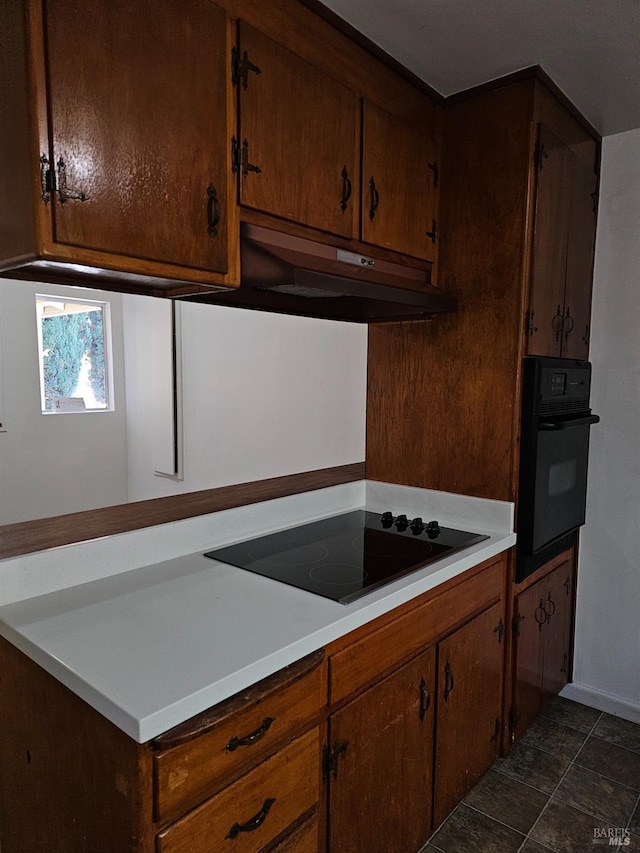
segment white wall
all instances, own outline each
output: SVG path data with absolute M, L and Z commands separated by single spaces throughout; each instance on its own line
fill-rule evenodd
M 151 315 L 146 297 L 124 296 L 129 478 L 129 495 L 132 500 L 198 490 L 362 461 L 365 455 L 367 326 L 296 317 L 184 302 L 182 307 L 184 406 L 184 482 L 178 482 L 154 476 L 158 456 L 152 436 L 158 422 L 148 368 L 149 319 Z
M 63 289 L 37 283 L 8 280 L 0 280 L 0 314 L 4 395 L 4 420 L 7 432 L 0 432 L 0 525 L 124 502 L 127 498 L 127 473 L 121 304 L 120 295 L 82 289 L 66 288 L 66 294 L 111 302 L 111 310 L 115 383 L 116 387 L 115 411 L 76 414 L 42 415 L 41 410 L 35 300 L 35 293 L 60 294 Z
M 591 440 L 587 522 L 581 537 L 574 674 L 574 688 L 597 706 L 640 721 L 640 129 L 604 139 L 595 274 L 591 351 L 593 367 L 592 409 L 603 418 L 591 431 Z

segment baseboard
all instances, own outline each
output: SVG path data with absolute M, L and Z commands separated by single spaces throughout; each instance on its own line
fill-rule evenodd
M 640 705 L 633 704 L 613 695 L 601 692 L 589 687 L 575 683 L 570 683 L 565 686 L 560 694 L 564 698 L 572 700 L 596 709 L 619 717 L 635 723 L 640 724 Z

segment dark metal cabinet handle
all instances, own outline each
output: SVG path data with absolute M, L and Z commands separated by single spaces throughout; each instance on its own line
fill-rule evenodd
M 534 617 L 539 626 L 539 630 L 541 631 L 543 626 L 546 622 L 548 618 L 548 614 L 544 606 L 544 601 L 541 597 L 539 606 L 535 609 Z
M 65 161 L 61 158 L 56 162 L 58 175 L 57 182 L 57 189 L 59 201 L 61 205 L 66 204 L 68 200 L 77 200 L 84 202 L 89 200 L 89 196 L 82 192 L 68 189 L 67 185 L 66 166 Z
M 215 186 L 211 183 L 207 188 L 208 204 L 208 226 L 207 230 L 210 237 L 213 237 L 217 235 L 217 227 L 220 221 L 221 215 L 221 210 L 220 203 Z
M 454 677 L 449 662 L 447 661 L 444 668 L 445 674 L 445 684 L 444 688 L 443 697 L 444 701 L 447 702 L 450 695 L 454 688 Z
M 431 703 L 430 695 L 428 691 L 425 679 L 422 676 L 419 687 L 420 695 L 419 718 L 421 722 L 423 722 Z
M 432 227 L 431 231 L 425 232 L 425 236 L 431 239 L 431 243 L 435 245 L 437 237 L 437 223 L 435 217 L 432 220 Z
M 561 674 L 566 674 L 567 672 L 568 656 L 565 652 L 563 658 L 563 664 L 560 670 Z
M 275 802 L 275 798 L 269 798 L 264 801 L 263 805 L 258 813 L 243 824 L 237 822 L 233 824 L 225 838 L 234 839 L 242 832 L 252 832 L 259 828 L 264 822 L 270 810 Z
M 563 330 L 565 322 L 570 322 L 570 326 L 564 331 L 564 337 L 565 343 L 568 342 L 568 338 L 574 327 L 574 320 L 570 313 L 570 309 L 571 308 L 567 307 L 565 315 L 563 319 Z
M 270 717 L 266 717 L 257 729 L 245 736 L 240 737 L 236 736 L 232 737 L 225 747 L 226 751 L 232 752 L 241 746 L 251 746 L 263 738 L 275 720 L 275 718 Z
M 543 604 L 543 608 L 549 620 L 555 614 L 556 610 L 556 606 L 554 601 L 553 601 L 549 591 L 547 602 Z M 548 603 L 549 607 L 546 606 Z
M 564 585 L 567 598 L 570 594 L 570 590 L 571 584 L 569 575 L 565 580 L 563 585 Z
M 369 183 L 369 187 L 371 192 L 371 196 L 369 212 L 369 218 L 373 220 L 379 205 L 380 197 L 379 192 L 376 187 L 375 181 L 372 176 Z
M 341 175 L 343 183 L 342 195 L 340 203 L 340 207 L 343 212 L 347 209 L 348 203 L 352 193 L 352 185 L 346 166 L 344 166 Z
M 497 635 L 499 645 L 501 644 L 505 628 L 504 627 L 504 623 L 501 617 L 498 624 L 493 630 Z
M 564 316 L 560 305 L 558 305 L 556 313 L 552 320 L 552 329 L 555 334 L 555 341 L 558 342 L 560 341 L 563 329 Z

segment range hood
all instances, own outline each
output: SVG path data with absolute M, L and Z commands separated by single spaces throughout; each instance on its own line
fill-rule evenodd
M 238 289 L 217 292 L 197 297 L 203 301 L 281 313 L 357 322 L 375 322 L 430 317 L 436 314 L 455 310 L 456 302 L 429 283 L 429 270 L 408 267 L 338 249 L 310 240 L 243 223 L 241 234 L 241 284 Z

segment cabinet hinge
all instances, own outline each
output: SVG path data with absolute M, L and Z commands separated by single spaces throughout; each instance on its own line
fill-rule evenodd
M 50 163 L 45 154 L 42 154 L 39 161 L 40 165 L 41 197 L 45 205 L 47 205 L 51 198 L 51 193 L 55 191 L 54 171 L 50 167 Z
M 525 616 L 521 614 L 515 614 L 513 618 L 512 625 L 512 632 L 514 637 L 520 637 L 520 623 L 524 620 Z
M 595 216 L 597 214 L 599 199 L 599 193 L 598 188 L 591 193 L 592 203 L 592 211 Z
M 247 176 L 249 172 L 253 172 L 257 174 L 261 173 L 261 168 L 249 162 L 248 147 L 248 142 L 245 138 L 241 147 L 234 135 L 231 141 L 231 166 L 233 174 L 240 171 L 243 177 Z
M 427 164 L 429 169 L 432 170 L 433 176 L 433 184 L 436 189 L 439 184 L 439 165 L 437 161 L 432 162 Z
M 244 89 L 246 90 L 248 85 L 248 73 L 252 72 L 256 74 L 261 74 L 261 69 L 250 61 L 246 49 L 243 53 L 241 58 L 236 47 L 232 47 L 231 74 L 232 83 L 235 87 L 241 81 Z
M 335 780 L 337 776 L 338 763 L 339 755 L 347 750 L 348 742 L 335 742 L 333 747 L 327 746 L 323 746 L 323 757 L 322 762 L 323 780 L 327 780 L 331 774 Z
M 437 243 L 436 242 L 437 234 L 437 223 L 435 217 L 432 220 L 432 227 L 431 231 L 427 231 L 425 235 L 430 238 L 433 244 Z
M 534 163 L 537 170 L 540 171 L 543 169 L 543 161 L 548 158 L 548 154 L 544 146 L 544 143 L 540 141 L 537 141 L 534 157 Z

